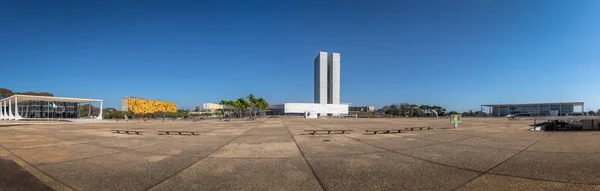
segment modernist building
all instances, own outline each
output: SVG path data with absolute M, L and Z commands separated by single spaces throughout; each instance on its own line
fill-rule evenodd
M 370 112 L 375 111 L 375 107 L 373 106 L 351 106 L 350 108 L 349 106 L 349 111 L 353 111 Z
M 100 114 L 94 119 L 102 119 L 102 105 L 103 101 L 98 99 L 69 98 L 63 97 L 42 96 L 24 95 L 14 95 L 0 100 L 0 119 L 5 120 L 24 120 L 47 119 L 74 119 L 82 117 L 79 111 L 80 104 L 85 103 L 89 103 L 89 108 L 94 103 L 100 102 Z M 91 108 L 87 110 L 91 112 Z
M 332 53 L 332 55 L 328 56 L 327 52 L 321 51 L 314 60 L 314 103 L 284 103 L 281 108 L 272 110 L 270 113 L 276 113 L 283 110 L 285 114 L 301 114 L 308 118 L 316 118 L 319 116 L 332 115 L 330 116 L 347 115 L 348 113 L 348 104 L 340 104 L 340 53 Z
M 333 53 L 329 57 L 326 52 L 321 51 L 317 56 L 314 61 L 314 103 L 325 104 L 340 104 L 340 53 Z
M 141 98 L 131 97 L 124 97 L 122 100 L 122 111 L 126 112 L 131 111 L 136 114 L 140 113 L 144 113 L 169 112 L 177 112 L 177 107 L 175 103 L 162 101 L 158 100 L 149 100 Z
M 584 113 L 584 102 L 561 102 L 559 103 L 541 103 L 519 104 L 497 104 L 481 105 L 481 110 L 484 111 L 484 107 L 488 107 L 488 113 L 494 116 L 504 116 L 508 115 L 523 116 L 560 116 L 573 115 L 575 106 L 581 106 L 581 112 Z

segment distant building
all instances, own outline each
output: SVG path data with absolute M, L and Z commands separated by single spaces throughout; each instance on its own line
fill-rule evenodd
M 481 110 L 484 111 L 484 107 L 488 107 L 489 111 L 488 113 L 492 116 L 504 116 L 508 115 L 523 116 L 560 116 L 573 115 L 575 106 L 581 106 L 581 112 L 584 113 L 584 102 L 562 102 L 558 103 L 541 103 L 519 104 L 497 104 L 481 105 Z
M 96 102 L 100 102 L 100 110 L 99 114 L 95 119 L 102 120 L 102 105 L 103 101 L 98 99 L 70 98 L 62 97 L 27 95 L 17 95 L 19 94 L 0 99 L 0 120 L 40 120 L 40 119 L 64 120 L 70 121 L 85 116 L 80 116 L 81 104 L 87 103 L 89 108 L 88 111 L 91 111 L 91 103 Z M 88 117 L 91 117 L 91 113 L 88 113 Z
M 316 118 L 320 116 L 339 116 L 348 114 L 348 104 L 340 104 L 340 53 L 332 53 L 332 55 L 328 56 L 327 52 L 320 51 L 314 60 L 314 103 L 287 103 L 270 108 L 267 114 L 277 114 L 282 112 L 288 115 L 303 115 L 307 118 Z
M 349 109 L 349 111 L 356 111 L 367 112 L 371 112 L 375 111 L 375 107 L 373 106 L 350 106 Z
M 204 103 L 202 107 L 199 106 L 195 107 L 199 110 L 204 111 L 209 111 L 213 112 L 219 109 L 223 109 L 224 107 L 224 106 L 219 104 L 213 103 Z
M 327 104 L 340 104 L 340 53 L 333 53 L 329 57 L 327 52 L 320 51 L 314 61 L 314 103 Z
M 122 100 L 122 111 L 126 112 L 131 111 L 134 113 L 145 113 L 166 112 L 177 112 L 177 107 L 176 103 L 157 100 L 150 100 L 142 98 L 132 97 L 124 97 Z

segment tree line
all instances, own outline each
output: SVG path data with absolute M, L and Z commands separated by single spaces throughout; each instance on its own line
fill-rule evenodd
M 446 109 L 440 106 L 432 105 L 434 106 L 428 105 L 423 105 L 411 104 L 407 102 L 403 103 L 387 105 L 377 111 L 391 116 L 414 117 L 421 117 L 434 116 L 432 117 L 438 116 L 442 116 L 453 113 L 458 113 L 453 111 L 447 113 Z
M 45 92 L 30 92 L 32 91 L 24 92 L 13 92 L 12 90 L 5 88 L 0 88 L 0 97 L 5 98 L 9 97 L 16 94 L 21 95 L 29 95 L 46 96 L 55 96 L 51 93 Z
M 220 110 L 223 115 L 228 114 L 233 114 L 229 117 L 245 117 L 245 111 L 249 111 L 251 117 L 256 117 L 259 112 L 267 110 L 269 105 L 263 98 L 256 98 L 253 94 L 249 94 L 246 98 L 248 99 L 247 101 L 243 98 L 239 98 L 235 101 L 231 100 L 222 100 L 218 103 L 224 106 L 224 109 Z

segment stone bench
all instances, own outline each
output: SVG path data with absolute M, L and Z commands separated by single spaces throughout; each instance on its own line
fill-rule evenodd
M 429 130 L 430 129 L 434 129 L 430 127 L 407 127 L 404 129 L 412 131 L 415 129 L 423 130 L 424 129 Z
M 327 134 L 343 134 L 348 131 L 354 131 L 352 130 L 304 130 L 304 132 L 311 132 L 310 134 L 314 135 L 318 133 L 316 132 L 327 132 Z
M 110 130 L 114 133 L 121 134 L 134 134 L 139 135 L 145 132 L 141 131 L 131 130 Z
M 171 130 L 167 131 L 158 131 L 158 135 L 199 135 L 199 133 L 195 131 L 188 131 L 174 130 Z
M 368 133 L 372 132 L 374 134 L 381 133 L 386 134 L 390 134 L 388 133 L 394 132 L 401 133 L 402 129 L 398 129 L 392 130 L 393 129 L 390 129 L 386 130 L 366 130 L 367 134 Z

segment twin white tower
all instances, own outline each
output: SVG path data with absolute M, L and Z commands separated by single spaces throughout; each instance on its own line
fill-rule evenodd
M 317 56 L 314 61 L 314 103 L 327 104 L 340 104 L 340 53 L 334 53 L 328 56 L 328 53 L 321 51 Z

